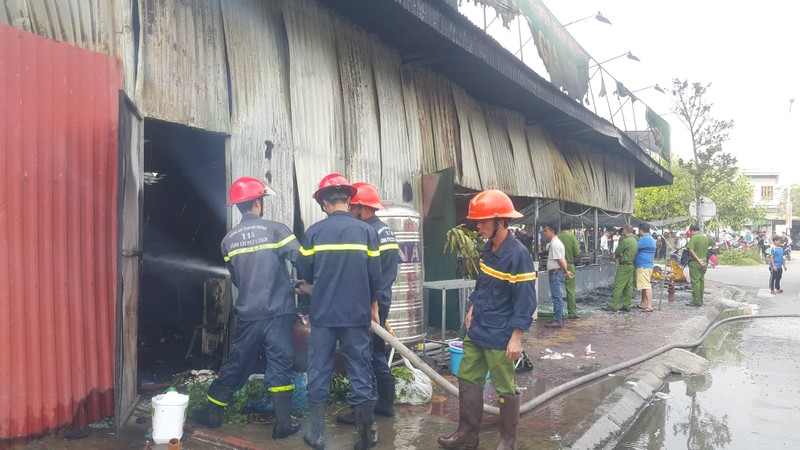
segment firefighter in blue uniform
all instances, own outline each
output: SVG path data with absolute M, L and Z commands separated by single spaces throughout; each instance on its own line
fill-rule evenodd
M 346 363 L 346 372 L 352 388 L 347 400 L 354 410 L 357 432 L 354 449 L 367 449 L 377 437 L 372 429 L 375 399 L 372 386 L 372 342 L 369 329 L 371 321 L 379 322 L 378 298 L 380 293 L 381 273 L 379 243 L 376 231 L 369 225 L 352 217 L 348 211 L 351 198 L 356 194 L 356 189 L 340 174 L 330 174 L 321 181 L 314 197 L 329 217 L 308 228 L 302 240 L 297 266 L 299 278 L 312 282 L 314 287 L 310 307 L 311 330 L 308 363 L 309 430 L 304 437 L 305 442 L 316 449 L 324 449 L 325 407 L 330 398 L 329 386 L 337 340 Z
M 221 244 L 221 250 L 231 276 L 232 283 L 238 288 L 238 296 L 235 301 L 235 323 L 232 331 L 229 357 L 222 367 L 218 378 L 213 381 L 208 391 L 208 408 L 204 423 L 212 428 L 221 426 L 224 409 L 237 390 L 242 388 L 251 373 L 252 362 L 258 358 L 260 347 L 264 346 L 267 360 L 264 383 L 271 395 L 277 419 L 272 431 L 272 439 L 281 439 L 297 432 L 301 425 L 291 417 L 291 404 L 294 387 L 292 383 L 293 349 L 292 331 L 295 320 L 294 292 L 286 261 L 296 262 L 300 245 L 290 230 L 283 224 L 263 219 L 265 195 L 276 195 L 267 185 L 254 178 L 241 177 L 231 185 L 229 206 L 235 204 L 243 215 L 240 223 L 227 234 Z
M 457 431 L 437 440 L 444 448 L 477 448 L 483 408 L 483 388 L 487 372 L 491 372 L 492 384 L 499 395 L 501 439 L 498 449 L 515 449 L 521 397 L 514 386 L 515 361 L 519 359 L 522 351 L 521 334 L 530 327 L 536 304 L 535 282 L 536 274 L 530 252 L 507 230 L 509 220 L 522 217 L 506 194 L 497 190 L 485 190 L 470 199 L 468 219 L 477 220 L 478 233 L 487 240 L 480 261 L 481 273 L 470 299 L 473 304 L 467 315 L 466 324 L 468 334 L 463 343 L 464 354 L 458 369 L 460 418 Z
M 392 300 L 392 286 L 397 276 L 397 269 L 400 261 L 399 248 L 393 231 L 376 216 L 376 211 L 385 208 L 375 187 L 367 183 L 357 182 L 352 185 L 358 190 L 350 203 L 350 213 L 354 217 L 367 223 L 377 232 L 379 243 L 381 270 L 380 292 L 378 304 L 380 324 L 385 327 Z M 373 342 L 372 365 L 375 379 L 374 390 L 377 394 L 377 399 L 374 409 L 375 414 L 390 417 L 394 416 L 395 380 L 389 368 L 385 342 L 377 336 L 372 335 Z M 348 415 L 337 415 L 337 422 L 349 424 L 355 424 L 355 413 L 351 411 Z

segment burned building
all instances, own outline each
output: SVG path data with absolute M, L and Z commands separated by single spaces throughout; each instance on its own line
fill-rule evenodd
M 498 187 L 526 204 L 541 197 L 622 213 L 632 213 L 634 187 L 669 184 L 672 175 L 621 130 L 576 102 L 522 63 L 446 3 L 435 0 L 109 0 L 17 1 L 0 8 L 0 168 L 4 180 L 0 200 L 0 237 L 6 250 L 0 260 L 0 379 L 0 442 L 37 435 L 68 425 L 81 425 L 112 414 L 120 422 L 129 415 L 141 382 L 141 367 L 168 356 L 177 368 L 188 356 L 213 352 L 222 332 L 207 324 L 226 322 L 217 300 L 228 296 L 218 244 L 239 213 L 224 206 L 229 181 L 247 174 L 267 181 L 279 195 L 268 200 L 266 216 L 287 224 L 298 234 L 324 216 L 311 197 L 318 181 L 328 172 L 341 172 L 354 181 L 366 181 L 378 186 L 386 202 L 406 205 L 424 213 L 428 253 L 440 253 L 437 233 L 458 221 L 458 195 Z M 446 201 L 449 214 L 438 214 L 437 201 Z

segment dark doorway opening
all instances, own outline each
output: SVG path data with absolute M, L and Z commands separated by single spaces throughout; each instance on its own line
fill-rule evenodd
M 223 352 L 229 300 L 227 274 L 220 252 L 219 245 L 227 230 L 225 137 L 180 125 L 146 119 L 144 129 L 144 162 L 145 182 L 143 212 L 143 252 L 139 312 L 139 348 L 138 377 L 141 389 L 158 388 L 170 382 L 175 374 L 189 369 L 218 368 Z

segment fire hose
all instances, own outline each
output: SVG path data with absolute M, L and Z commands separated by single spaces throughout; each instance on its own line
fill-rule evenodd
M 641 363 L 676 348 L 690 349 L 700 346 L 710 333 L 720 326 L 739 321 L 755 319 L 786 318 L 800 318 L 800 314 L 768 314 L 770 315 L 747 316 L 738 316 L 725 319 L 711 325 L 701 337 L 695 341 L 684 343 L 673 343 L 665 345 L 645 354 L 627 361 L 619 363 L 577 378 L 545 392 L 524 403 L 520 408 L 520 414 L 529 412 L 545 402 L 557 396 L 570 390 L 613 373 Z M 371 328 L 374 333 L 390 345 L 416 368 L 420 370 L 436 383 L 444 388 L 447 392 L 456 397 L 459 395 L 458 388 L 443 377 L 435 370 L 418 358 L 416 354 L 409 349 L 395 337 L 375 322 L 371 322 Z M 484 403 L 484 412 L 494 415 L 499 415 L 499 408 Z

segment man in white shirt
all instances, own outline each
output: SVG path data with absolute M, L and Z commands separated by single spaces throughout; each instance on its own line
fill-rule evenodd
M 684 233 L 679 233 L 678 237 L 677 246 L 678 249 L 681 249 L 685 247 L 687 243 L 687 241 Z
M 605 255 L 609 254 L 608 241 L 608 232 L 603 232 L 600 242 L 600 247 L 603 255 Z
M 556 235 L 557 233 L 556 228 L 552 225 L 544 225 L 544 234 L 549 243 L 548 245 L 549 249 L 547 263 L 547 267 L 550 290 L 550 295 L 553 302 L 554 316 L 553 321 L 547 322 L 544 326 L 553 327 L 562 327 L 564 282 L 565 276 L 570 279 L 574 277 L 574 274 L 568 270 L 565 255 L 565 248 L 563 244 Z

